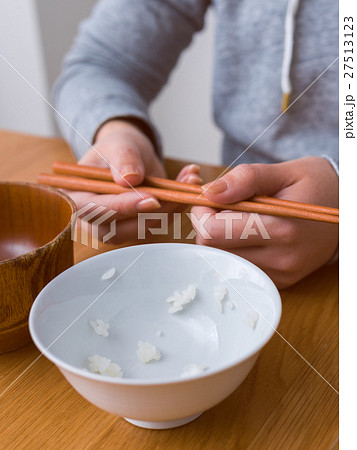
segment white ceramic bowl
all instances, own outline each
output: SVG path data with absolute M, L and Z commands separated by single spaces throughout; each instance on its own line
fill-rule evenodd
M 191 421 L 204 411 L 220 402 L 235 390 L 248 374 L 257 359 L 259 352 L 272 336 L 281 317 L 281 301 L 278 291 L 270 279 L 260 269 L 243 259 L 227 252 L 208 247 L 184 244 L 149 244 L 119 249 L 93 257 L 68 269 L 49 283 L 38 296 L 31 310 L 29 324 L 32 338 L 41 352 L 56 365 L 73 387 L 90 402 L 107 411 L 124 417 L 133 424 L 148 428 L 171 428 Z M 122 367 L 124 378 L 112 377 L 93 373 L 88 370 L 88 357 L 96 354 L 107 357 Z M 184 291 L 191 284 L 196 285 L 197 297 L 181 311 L 174 314 L 168 314 L 170 304 L 165 301 L 175 290 Z M 161 351 L 162 359 L 144 364 L 139 361 L 136 353 L 138 340 L 155 345 Z M 203 373 L 189 378 L 182 378 L 183 367 L 192 363 L 208 367 Z M 108 337 L 98 336 L 88 322 L 98 319 L 110 324 Z M 228 292 L 222 303 L 224 312 L 219 311 L 214 295 L 215 286 L 224 286 Z M 260 313 L 255 328 L 248 326 L 253 311 Z M 115 274 L 109 279 L 100 278 L 111 268 L 115 268 Z

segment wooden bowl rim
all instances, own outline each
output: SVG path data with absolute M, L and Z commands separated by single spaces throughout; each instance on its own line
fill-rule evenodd
M 73 200 L 66 194 L 60 191 L 59 189 L 45 185 L 35 183 L 25 182 L 0 181 L 0 186 L 8 185 L 13 186 L 20 186 L 29 187 L 42 190 L 43 191 L 52 192 L 52 193 L 61 197 L 70 205 L 72 212 L 71 217 L 69 221 L 63 230 L 51 240 L 45 244 L 20 255 L 0 261 L 0 266 L 7 263 L 25 258 L 32 256 L 53 245 L 61 236 L 65 234 L 70 227 L 74 224 L 76 220 L 76 216 L 77 208 Z

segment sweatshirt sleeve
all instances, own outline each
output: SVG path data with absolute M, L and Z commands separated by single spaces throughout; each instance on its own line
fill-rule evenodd
M 83 22 L 73 46 L 65 59 L 63 69 L 54 89 L 54 102 L 59 114 L 57 118 L 60 129 L 65 139 L 69 142 L 78 158 L 84 155 L 93 139 L 100 125 L 112 118 L 123 117 L 130 117 L 141 120 L 151 131 L 156 148 L 160 152 L 160 140 L 148 114 L 148 106 L 165 84 L 183 49 L 188 46 L 194 33 L 202 29 L 204 22 L 204 16 L 210 2 L 205 0 L 101 0 L 96 5 L 89 19 Z

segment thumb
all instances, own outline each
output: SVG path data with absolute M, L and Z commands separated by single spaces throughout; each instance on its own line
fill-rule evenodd
M 129 187 L 132 185 L 139 185 L 143 181 L 145 174 L 145 168 L 144 163 L 139 152 L 132 148 L 128 147 L 122 147 L 119 151 L 115 152 L 111 157 L 109 162 L 112 174 L 114 181 L 120 185 L 125 187 Z
M 202 187 L 204 195 L 210 200 L 222 203 L 232 203 L 248 199 L 256 195 L 272 195 L 293 182 L 290 169 L 284 162 L 279 164 L 243 164 L 239 165 L 220 178 L 203 186 Z

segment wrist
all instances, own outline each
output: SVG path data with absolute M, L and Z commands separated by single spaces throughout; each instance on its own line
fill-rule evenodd
M 124 119 L 110 119 L 102 124 L 98 129 L 94 137 L 93 142 L 96 143 L 104 139 L 109 135 L 114 133 L 123 132 L 136 132 L 141 131 L 137 127 L 130 122 Z
M 154 151 L 158 154 L 160 154 L 157 141 L 154 133 L 148 124 L 144 121 L 138 118 L 134 117 L 123 117 L 117 118 L 110 119 L 102 124 L 98 129 L 95 134 L 93 139 L 93 143 L 98 143 L 98 141 L 102 140 L 111 134 L 120 132 L 127 133 L 136 133 L 140 134 L 142 138 L 148 141 L 153 148 Z

